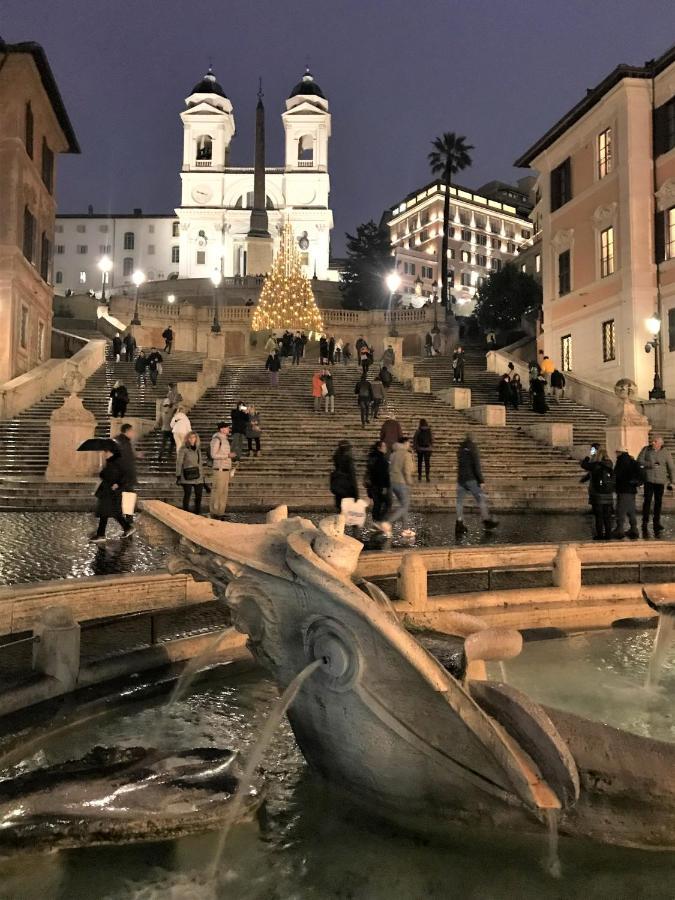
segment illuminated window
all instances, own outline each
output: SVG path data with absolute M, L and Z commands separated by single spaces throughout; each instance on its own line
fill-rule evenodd
M 86 275 L 86 271 L 80 271 L 79 274 L 79 283 L 82 284 L 86 284 L 87 277 Z
M 672 207 L 665 212 L 665 225 L 666 229 L 665 240 L 666 258 L 675 258 L 675 207 Z
M 601 277 L 606 277 L 614 273 L 615 269 L 614 250 L 614 232 L 613 227 L 609 227 L 601 232 L 600 237 L 600 259 Z
M 491 248 L 499 250 L 501 242 L 498 238 L 491 238 Z
M 602 322 L 602 350 L 603 362 L 612 361 L 616 359 L 616 344 L 615 319 Z
M 535 259 L 535 270 L 538 274 L 541 270 L 541 254 L 536 254 Z
M 598 135 L 597 142 L 598 177 L 601 179 L 611 173 L 613 167 L 612 150 L 612 133 L 611 128 L 607 128 Z
M 37 355 L 39 361 L 43 361 L 44 357 L 44 348 L 45 328 L 45 323 L 39 320 L 38 325 Z
M 515 243 L 511 241 L 510 241 L 508 242 L 507 243 L 506 252 L 513 254 L 516 250 Z
M 196 160 L 210 161 L 212 158 L 212 138 L 208 135 L 200 135 L 196 141 Z
M 570 250 L 565 250 L 558 255 L 558 295 L 562 296 L 569 293 L 571 289 L 571 255 Z
M 563 371 L 572 371 L 572 338 L 571 334 L 561 337 L 561 363 Z
M 470 263 L 471 261 L 471 255 L 469 251 L 461 251 L 461 261 L 465 263 Z

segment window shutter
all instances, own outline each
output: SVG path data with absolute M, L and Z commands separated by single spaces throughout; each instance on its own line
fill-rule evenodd
M 654 157 L 657 157 L 665 152 L 666 134 L 665 135 L 666 127 L 666 107 L 664 105 L 655 109 L 653 115 L 653 151 Z
M 665 211 L 655 213 L 655 262 L 658 264 L 664 261 L 665 257 Z

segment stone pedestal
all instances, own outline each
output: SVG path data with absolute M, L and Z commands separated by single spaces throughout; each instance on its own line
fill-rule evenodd
M 45 611 L 41 619 L 34 627 L 34 636 L 38 639 L 33 645 L 33 669 L 40 674 L 54 678 L 62 684 L 66 690 L 71 690 L 76 686 L 79 674 L 80 660 L 80 627 L 68 609 L 63 607 L 53 607 Z
M 421 555 L 415 552 L 407 552 L 403 554 L 398 574 L 398 597 L 410 604 L 415 608 L 423 607 L 427 601 L 427 568 Z
M 606 438 L 606 446 L 609 457 L 614 462 L 616 450 L 626 450 L 636 458 L 640 451 L 647 443 L 651 426 L 649 420 L 639 412 L 630 397 L 635 396 L 637 390 L 635 384 L 629 379 L 620 379 L 613 390 L 621 402 L 616 414 L 608 418 L 605 434 Z
M 81 398 L 75 394 L 71 394 L 64 402 L 63 406 L 53 411 L 50 418 L 49 463 L 45 474 L 46 482 L 86 482 L 95 479 L 101 468 L 99 454 L 91 452 L 78 452 L 77 448 L 83 441 L 94 437 L 97 423 L 94 415 L 84 408 Z
M 272 267 L 273 257 L 273 241 L 271 236 L 259 236 L 247 235 L 247 271 L 254 275 L 266 275 Z
M 431 380 L 429 377 L 419 376 L 414 376 L 412 379 L 412 387 L 413 393 L 422 393 L 427 394 L 431 393 Z
M 448 388 L 438 392 L 438 396 L 443 402 L 447 403 L 455 409 L 459 410 L 471 408 L 471 389 L 455 387 L 453 388 Z
M 506 413 L 504 405 L 490 404 L 471 407 L 467 412 L 467 414 L 471 420 L 480 424 L 501 427 L 506 425 Z
M 225 336 L 223 332 L 217 333 L 209 332 L 207 338 L 207 359 L 212 360 L 223 360 L 225 356 Z
M 401 363 L 403 359 L 403 337 L 384 336 L 383 341 L 382 352 L 386 351 L 390 345 L 395 353 L 395 366 Z

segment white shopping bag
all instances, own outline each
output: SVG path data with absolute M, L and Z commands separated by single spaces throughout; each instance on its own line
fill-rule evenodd
M 130 516 L 134 514 L 137 496 L 137 494 L 133 492 L 126 492 L 122 491 L 122 515 L 126 516 Z
M 343 498 L 341 502 L 341 511 L 345 518 L 345 525 L 362 527 L 365 523 L 366 517 L 367 502 L 363 500 L 355 500 L 352 498 Z

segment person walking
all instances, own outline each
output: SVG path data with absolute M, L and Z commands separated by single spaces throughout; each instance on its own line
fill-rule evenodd
M 465 367 L 464 358 L 464 352 L 461 346 L 454 351 L 452 360 L 453 376 L 454 383 L 464 383 L 464 371 Z
M 303 355 L 304 349 L 304 345 L 301 333 L 297 331 L 293 339 L 292 348 L 292 365 L 299 365 Z
M 393 368 L 395 364 L 395 352 L 392 345 L 389 344 L 383 354 L 381 362 L 383 366 L 385 366 L 389 369 Z
M 625 450 L 618 450 L 616 462 L 614 469 L 615 489 L 617 497 L 616 514 L 616 527 L 611 536 L 617 539 L 623 539 L 626 533 L 625 528 L 627 518 L 629 524 L 628 537 L 633 540 L 639 538 L 638 524 L 636 508 L 636 496 L 638 488 L 642 482 L 642 470 L 640 464 Z
M 372 394 L 372 418 L 377 419 L 379 415 L 379 411 L 386 398 L 383 384 L 379 375 L 374 380 L 371 386 Z
M 160 411 L 161 439 L 158 460 L 161 464 L 166 453 L 170 458 L 172 449 L 174 445 L 173 434 L 171 427 L 171 422 L 174 415 L 175 409 L 170 403 L 168 398 L 164 398 Z
M 373 500 L 372 513 L 372 518 L 374 526 L 390 536 L 392 529 L 391 525 L 386 519 L 390 504 L 390 469 L 386 445 L 383 441 L 378 440 L 372 446 L 367 457 L 366 476 L 366 484 L 369 497 Z
M 338 445 L 333 456 L 333 470 L 330 476 L 330 490 L 334 497 L 336 511 L 340 513 L 342 500 L 346 498 L 359 499 L 359 495 L 357 479 L 351 445 L 348 440 L 341 440 Z
M 540 351 L 540 356 L 541 360 L 540 365 L 540 376 L 543 377 L 546 391 L 548 394 L 548 389 L 550 382 L 550 378 L 555 368 L 552 360 L 546 355 L 541 355 L 543 351 Z
M 478 504 L 483 527 L 487 530 L 495 528 L 499 523 L 491 518 L 487 500 L 483 487 L 485 482 L 482 472 L 479 450 L 468 432 L 457 450 L 457 483 L 455 535 L 459 537 L 466 534 L 468 530 L 463 521 L 463 506 L 467 494 L 471 494 Z
M 141 350 L 135 360 L 134 367 L 137 377 L 137 383 L 138 387 L 147 383 L 147 376 L 148 360 L 143 350 Z
M 653 505 L 653 528 L 656 537 L 664 530 L 661 522 L 661 513 L 664 490 L 667 485 L 671 491 L 674 478 L 674 470 L 672 457 L 669 451 L 665 448 L 662 436 L 658 434 L 653 434 L 650 443 L 641 450 L 638 456 L 638 462 L 642 468 L 644 480 L 644 497 L 642 511 L 642 524 L 643 536 L 648 536 L 648 529 L 650 514 Z
M 163 331 L 162 336 L 165 342 L 164 350 L 163 352 L 170 355 L 172 351 L 172 349 L 174 338 L 174 333 L 171 325 L 168 325 L 166 329 Z
M 177 454 L 183 445 L 183 444 L 188 433 L 192 431 L 191 423 L 184 408 L 179 405 L 170 422 L 170 427 L 172 432 Z
M 321 378 L 323 383 L 322 392 L 324 399 L 324 409 L 325 413 L 335 414 L 335 389 L 332 374 L 328 368 L 324 368 Z
M 274 349 L 268 357 L 265 366 L 269 373 L 270 386 L 275 388 L 279 386 L 279 372 L 281 368 L 281 360 L 278 349 Z
M 592 508 L 595 519 L 595 540 L 607 540 L 611 539 L 612 526 L 613 498 L 615 483 L 613 468 L 613 464 L 607 453 L 605 447 L 601 446 L 595 456 L 585 458 L 581 463 L 582 468 L 590 474 L 590 496 Z
M 564 374 L 556 368 L 555 368 L 551 374 L 550 380 L 552 399 L 558 404 L 564 397 L 564 391 L 566 382 Z
M 241 458 L 249 420 L 248 410 L 246 404 L 241 400 L 231 411 L 231 418 L 232 426 L 231 430 L 232 436 L 232 451 L 237 461 Z
M 278 350 L 278 342 L 276 334 L 271 334 L 264 346 L 265 351 L 270 355 L 276 350 Z
M 127 362 L 133 362 L 137 346 L 135 338 L 131 332 L 127 332 L 124 337 L 123 342 L 125 350 L 125 357 Z
M 96 514 L 99 518 L 97 530 L 89 539 L 96 543 L 104 543 L 106 539 L 106 530 L 109 519 L 112 518 L 121 526 L 123 539 L 129 537 L 135 532 L 135 528 L 129 524 L 122 514 L 122 486 L 124 478 L 124 473 L 120 458 L 119 444 L 113 449 L 104 450 L 105 463 L 99 475 L 101 481 L 95 493 L 96 501 Z
M 186 436 L 185 441 L 178 452 L 176 464 L 176 475 L 177 483 L 183 487 L 183 501 L 182 508 L 188 512 L 190 499 L 193 490 L 195 495 L 194 509 L 195 515 L 200 515 L 202 498 L 204 486 L 204 468 L 199 436 L 192 430 Z
M 343 363 L 346 367 L 347 366 L 352 357 L 352 350 L 350 342 L 345 342 L 342 351 Z
M 514 404 L 514 408 L 517 409 L 522 405 L 523 397 L 523 388 L 520 376 L 516 373 L 514 373 L 511 379 L 511 385 L 512 399 Z
M 118 331 L 114 337 L 112 341 L 112 351 L 115 364 L 120 362 L 123 344 L 122 339 Z
M 417 456 L 418 480 L 420 483 L 422 479 L 422 470 L 424 465 L 426 483 L 430 482 L 430 463 L 433 446 L 433 436 L 432 431 L 426 419 L 421 417 L 418 427 L 413 436 L 413 450 Z
M 133 427 L 130 423 L 124 423 L 115 439 L 120 449 L 120 461 L 123 474 L 121 489 L 123 493 L 136 493 L 138 484 L 137 473 L 137 454 L 134 447 L 135 435 Z M 124 516 L 129 524 L 133 524 L 133 511 L 134 499 L 133 504 L 125 514 L 124 501 L 122 511 Z
M 388 519 L 390 526 L 400 520 L 403 527 L 401 537 L 411 537 L 415 534 L 408 526 L 408 519 L 410 503 L 410 490 L 414 477 L 414 466 L 410 449 L 410 443 L 407 437 L 403 436 L 400 441 L 394 444 L 389 463 L 390 471 L 391 492 L 399 504 L 398 509 L 391 513 Z
M 157 349 L 158 348 L 152 348 L 150 353 L 147 358 L 147 369 L 149 373 L 152 384 L 156 387 L 158 376 L 162 370 L 163 358 Z
M 335 362 L 335 339 L 334 335 L 330 335 L 328 339 L 328 364 L 332 366 Z
M 260 415 L 257 411 L 255 405 L 251 404 L 248 408 L 248 420 L 246 428 L 246 435 L 248 446 L 249 457 L 253 451 L 253 445 L 255 442 L 255 449 L 254 453 L 255 457 L 262 455 L 261 446 L 261 420 Z
M 328 364 L 328 341 L 326 335 L 322 334 L 319 341 L 319 349 L 320 363 L 323 367 Z
M 545 395 L 546 380 L 542 375 L 538 375 L 531 384 L 532 400 L 532 410 L 536 413 L 542 415 L 549 411 L 549 407 L 546 401 L 546 393 Z
M 322 369 L 318 369 L 312 376 L 312 393 L 314 412 L 320 412 L 321 408 L 321 403 L 323 395 Z
M 364 341 L 359 352 L 359 362 L 362 368 L 362 372 L 366 377 L 372 360 L 372 356 L 370 348 Z
M 382 383 L 385 390 L 388 390 L 393 382 L 393 377 L 390 370 L 386 366 L 382 365 L 378 374 L 378 377 Z
M 372 387 L 365 374 L 364 373 L 356 384 L 354 392 L 357 396 L 357 401 L 359 406 L 361 419 L 361 424 L 364 429 L 369 422 L 370 410 L 373 398 Z
M 395 418 L 388 417 L 384 421 L 381 427 L 380 434 L 380 440 L 386 444 L 388 454 L 392 453 L 394 445 L 403 439 L 403 432 L 400 423 Z
M 210 512 L 212 518 L 222 519 L 225 513 L 227 505 L 231 475 L 232 462 L 235 457 L 229 442 L 230 428 L 226 422 L 222 421 L 217 423 L 217 429 L 210 441 L 209 451 L 213 467 L 212 492 L 210 500 Z
M 117 380 L 110 392 L 109 406 L 110 414 L 113 418 L 122 418 L 126 415 L 126 411 L 129 401 L 129 395 L 126 387 L 121 380 Z

